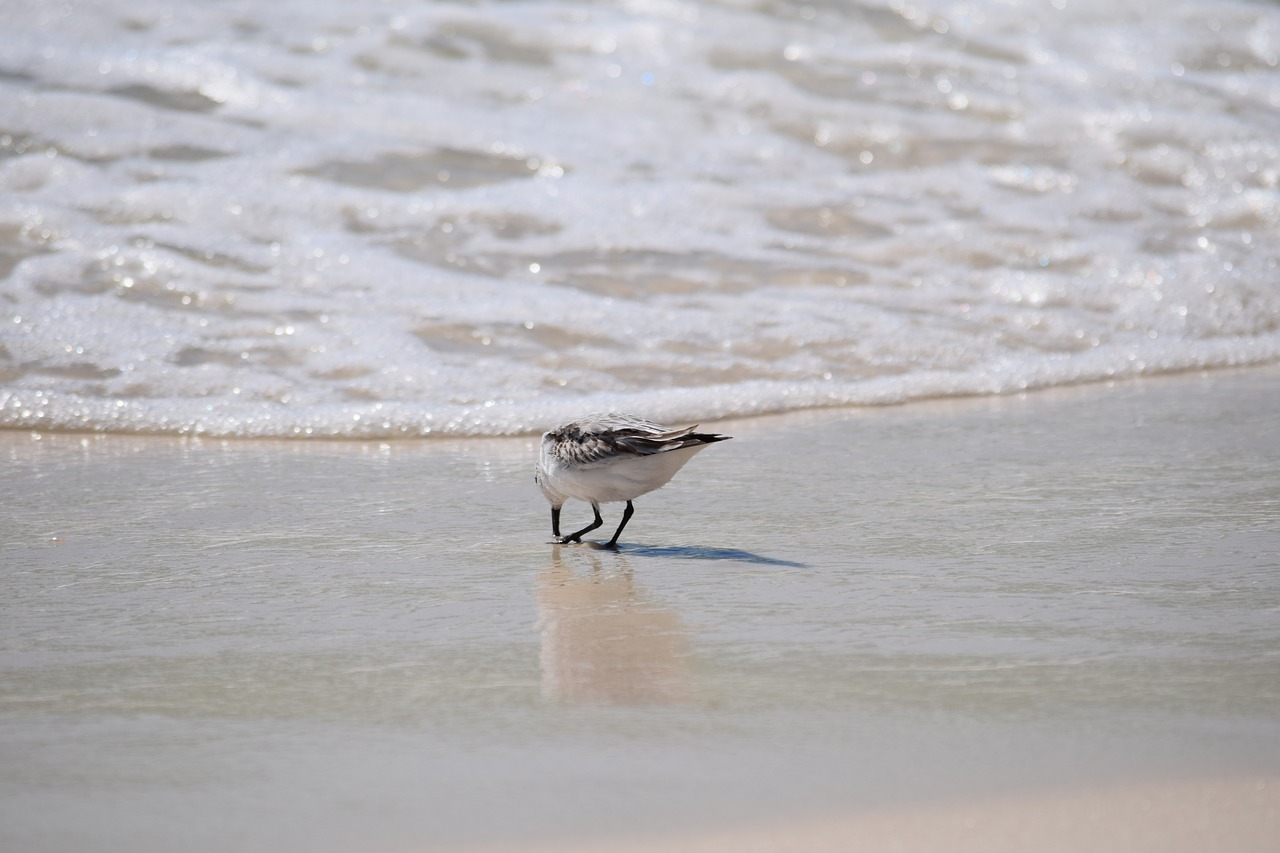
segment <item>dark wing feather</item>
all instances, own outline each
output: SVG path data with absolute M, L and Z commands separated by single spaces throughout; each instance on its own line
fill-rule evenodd
M 599 424 L 590 419 L 565 425 L 547 434 L 546 439 L 556 444 L 558 455 L 576 465 L 587 467 L 615 462 L 620 458 L 651 455 L 726 440 L 729 436 L 707 433 L 695 433 L 697 425 L 682 428 L 670 429 L 651 422 L 634 419 L 635 426 L 631 425 L 599 430 Z

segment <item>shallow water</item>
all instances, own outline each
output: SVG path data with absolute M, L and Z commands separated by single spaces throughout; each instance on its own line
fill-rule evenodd
M 870 403 L 1022 389 L 1180 369 L 1262 363 L 1280 359 L 1280 293 L 1277 289 L 1280 11 L 1271 4 L 1193 0 L 1164 3 L 1156 17 L 1145 2 L 723 2 L 317 3 L 9 2 L 0 16 L 0 426 L 244 436 L 386 436 L 528 432 L 585 411 L 618 408 L 670 419 L 723 417 L 846 403 Z
M 5 471 L 0 542 L 0 848 L 18 850 L 369 850 L 564 839 L 745 824 L 1010 792 L 1210 776 L 1275 778 L 1280 771 L 1280 439 L 1280 374 L 1250 370 L 1005 397 L 767 418 L 719 425 L 735 437 L 699 455 L 669 487 L 640 501 L 619 553 L 547 545 L 549 515 L 530 478 L 530 439 L 409 442 L 248 442 L 0 432 Z

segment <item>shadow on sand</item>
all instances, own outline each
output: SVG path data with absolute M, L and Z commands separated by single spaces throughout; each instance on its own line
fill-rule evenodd
M 635 544 L 619 543 L 618 551 L 632 557 L 656 557 L 697 560 L 721 560 L 742 562 L 760 565 L 794 568 L 808 568 L 807 564 L 791 561 L 773 558 L 738 549 L 697 546 L 650 546 Z

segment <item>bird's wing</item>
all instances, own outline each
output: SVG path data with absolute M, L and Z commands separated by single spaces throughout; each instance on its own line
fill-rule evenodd
M 621 450 L 637 455 L 649 455 L 679 448 L 687 444 L 683 439 L 695 430 L 697 425 L 684 428 L 655 432 L 639 428 L 626 428 L 612 431 L 601 438 Z
M 563 425 L 544 436 L 544 442 L 554 447 L 554 454 L 571 466 L 586 468 L 610 465 L 629 458 L 642 457 L 701 445 L 726 438 L 710 434 L 695 434 L 698 425 L 674 428 L 631 415 L 610 413 L 590 415 L 580 420 Z

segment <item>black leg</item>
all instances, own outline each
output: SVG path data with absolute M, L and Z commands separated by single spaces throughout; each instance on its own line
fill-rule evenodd
M 559 528 L 561 507 L 552 506 L 551 510 L 551 514 L 553 534 L 554 537 L 559 538 L 560 534 Z
M 579 542 L 583 535 L 601 526 L 603 522 L 598 504 L 593 501 L 592 506 L 594 514 L 594 521 L 586 527 L 570 535 L 561 538 L 560 543 Z
M 621 522 L 610 541 L 603 547 L 610 548 L 616 548 L 618 539 L 634 512 L 634 509 L 631 501 L 627 501 Z

